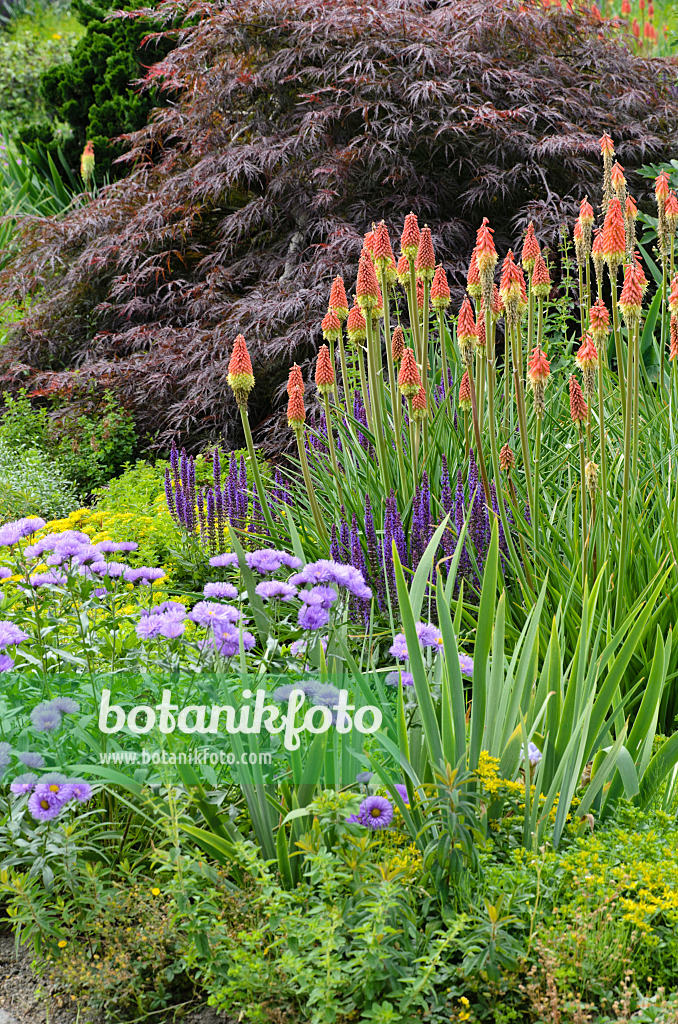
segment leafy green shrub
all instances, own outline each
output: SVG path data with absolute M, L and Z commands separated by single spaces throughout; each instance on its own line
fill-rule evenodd
M 123 144 L 111 142 L 116 136 L 138 130 L 144 126 L 151 110 L 163 101 L 156 89 L 141 94 L 132 82 L 143 76 L 147 67 L 167 54 L 174 44 L 166 39 L 142 45 L 153 25 L 146 19 L 105 19 L 111 10 L 124 9 L 129 10 L 139 6 L 154 7 L 158 0 L 143 5 L 137 1 L 126 6 L 113 0 L 74 0 L 73 8 L 86 31 L 74 48 L 70 60 L 49 68 L 42 77 L 42 94 L 50 106 L 71 127 L 72 137 L 65 145 L 66 156 L 73 170 L 77 171 L 82 150 L 89 139 L 93 142 L 96 158 L 95 177 L 98 182 L 126 173 L 126 165 L 113 166 L 114 161 L 123 151 Z M 43 141 L 49 144 L 51 136 L 43 134 Z
M 56 464 L 64 477 L 72 482 L 79 494 L 86 495 L 118 472 L 130 457 L 136 444 L 136 436 L 132 419 L 111 394 L 106 392 L 101 402 L 92 404 L 78 415 L 78 405 L 57 407 L 50 412 L 45 408 L 34 409 L 23 391 L 17 398 L 5 394 L 4 407 L 0 409 L 0 439 L 9 447 L 23 445 L 34 447 Z
M 66 515 L 77 503 L 77 496 L 73 485 L 51 461 L 38 449 L 14 444 L 10 446 L 0 439 L 0 523 L 31 515 L 39 515 L 47 518 Z

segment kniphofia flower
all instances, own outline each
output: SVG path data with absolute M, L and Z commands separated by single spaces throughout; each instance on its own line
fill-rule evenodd
M 92 141 L 87 141 L 81 156 L 81 176 L 86 187 L 93 176 L 95 164 L 95 156 Z
M 474 348 L 478 341 L 478 337 L 475 320 L 471 304 L 469 299 L 466 295 L 463 302 L 459 313 L 457 325 L 457 339 L 462 362 L 465 366 L 470 366 L 472 362 Z
M 585 466 L 585 480 L 587 489 L 592 502 L 595 498 L 598 486 L 598 465 L 589 460 Z
M 665 206 L 665 213 L 666 219 L 669 229 L 671 235 L 675 235 L 677 224 L 678 226 L 678 199 L 675 192 L 671 190 L 668 195 Z
M 294 388 L 300 388 L 304 392 L 304 382 L 300 367 L 295 362 L 289 373 L 287 388 L 288 397 Z
M 435 271 L 435 258 L 430 228 L 425 225 L 420 234 L 419 243 L 415 263 L 415 270 L 418 278 L 424 281 L 432 282 Z
M 669 307 L 672 314 L 678 315 L 678 273 L 676 273 L 671 282 L 671 286 L 669 298 Z
M 536 257 L 532 278 L 532 290 L 536 296 L 543 298 L 549 294 L 551 287 L 551 282 L 549 272 L 541 253 Z
M 410 398 L 417 394 L 422 386 L 421 376 L 418 369 L 412 348 L 405 348 L 398 376 L 398 385 L 400 390 L 403 395 Z
M 624 283 L 618 303 L 619 308 L 628 327 L 635 326 L 639 319 L 642 307 L 643 296 L 647 283 L 641 267 L 635 262 L 626 266 L 625 271 Z
M 396 273 L 399 283 L 406 288 L 409 282 L 409 263 L 406 256 L 402 255 L 398 261 Z
M 450 291 L 445 272 L 441 264 L 436 269 L 431 287 L 430 298 L 431 307 L 436 310 L 445 310 L 449 305 L 451 300 L 450 295 Z
M 347 335 L 350 343 L 356 347 L 364 342 L 366 338 L 366 322 L 362 311 L 358 305 L 355 303 L 348 315 L 347 324 Z
M 290 373 L 290 379 L 288 382 L 288 389 L 289 397 L 287 411 L 288 424 L 297 434 L 303 430 L 306 416 L 303 395 L 303 389 L 297 386 L 290 387 L 292 380 L 292 373 Z
M 375 267 L 378 273 L 385 274 L 388 283 L 393 284 L 396 279 L 396 263 L 388 231 L 383 219 L 375 229 L 373 256 Z
M 427 400 L 425 390 L 422 385 L 412 399 L 412 411 L 413 417 L 417 420 L 422 420 L 426 417 L 427 411 Z
M 605 260 L 613 273 L 624 260 L 626 252 L 626 237 L 624 220 L 621 205 L 615 196 L 609 204 L 605 218 L 603 232 L 602 250 Z
M 542 349 L 535 347 L 530 356 L 528 362 L 528 378 L 533 390 L 535 412 L 538 417 L 542 417 L 545 407 L 544 398 L 545 390 L 550 374 L 550 365 Z
M 243 334 L 239 334 L 234 341 L 227 377 L 228 382 L 234 393 L 238 406 L 245 406 L 250 392 L 255 383 L 251 361 Z
M 469 377 L 468 370 L 466 370 L 462 377 L 459 390 L 458 403 L 460 408 L 466 413 L 471 407 L 472 403 Z
M 419 246 L 420 232 L 416 215 L 412 211 L 406 216 L 401 239 L 401 252 L 408 260 L 412 260 L 416 258 Z
M 576 361 L 582 372 L 586 394 L 591 397 L 595 389 L 596 377 L 596 372 L 598 364 L 598 351 L 591 335 L 587 333 L 582 339 L 582 344 L 576 354 Z
M 322 321 L 321 326 L 324 339 L 328 341 L 335 341 L 339 339 L 341 335 L 341 322 L 337 313 L 330 307 Z
M 535 235 L 533 222 L 529 222 L 528 226 L 523 244 L 521 260 L 523 268 L 530 273 L 533 271 L 536 258 L 540 253 L 540 247 Z
M 477 233 L 475 252 L 480 279 L 482 295 L 487 305 L 491 305 L 492 297 L 492 288 L 494 271 L 498 258 L 493 238 L 493 229 L 489 227 L 489 219 L 485 216 Z
M 379 304 L 380 292 L 372 259 L 367 253 L 363 252 L 360 258 L 356 287 L 356 301 L 359 307 L 365 311 L 377 310 Z
M 588 407 L 583 395 L 581 387 L 575 376 L 571 374 L 569 381 L 570 414 L 574 423 L 580 423 L 586 421 L 588 413 Z
M 392 356 L 395 363 L 399 362 L 402 358 L 404 353 L 404 334 L 401 326 L 397 325 L 393 332 L 392 339 Z
M 501 470 L 505 472 L 509 473 L 515 465 L 515 456 L 509 444 L 507 443 L 502 446 L 499 455 L 499 461 Z
M 477 251 L 474 247 L 467 275 L 467 290 L 470 296 L 476 300 L 479 299 L 482 291 L 481 287 L 480 278 L 477 260 Z
M 346 321 L 348 314 L 348 302 L 343 279 L 340 275 L 334 278 L 331 288 L 329 303 L 329 309 L 335 313 L 341 322 Z
M 674 361 L 678 356 L 678 320 L 675 315 L 672 315 L 670 321 L 670 346 L 669 361 Z
M 587 256 L 591 250 L 592 240 L 592 234 L 594 219 L 594 212 L 592 207 L 586 195 L 581 201 L 580 205 L 579 220 L 581 224 L 586 253 Z
M 329 348 L 324 344 L 319 350 L 316 364 L 315 381 L 318 392 L 322 395 L 329 394 L 333 389 L 335 381 L 335 373 L 330 358 Z

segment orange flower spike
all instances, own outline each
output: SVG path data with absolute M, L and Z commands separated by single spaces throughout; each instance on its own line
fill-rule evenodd
M 388 230 L 383 219 L 375 229 L 374 238 L 374 247 L 372 255 L 377 272 L 386 274 L 387 281 L 392 284 L 396 277 L 395 272 L 396 265 Z
M 460 384 L 458 400 L 459 407 L 462 411 L 466 412 L 470 410 L 472 404 L 471 395 L 469 375 L 467 369 L 464 373 Z
M 331 288 L 329 303 L 329 309 L 335 313 L 341 322 L 346 321 L 348 314 L 348 302 L 343 279 L 340 275 L 334 278 Z
M 372 258 L 374 253 L 375 238 L 375 234 L 374 230 L 368 232 L 364 234 L 363 251 L 367 252 Z
M 328 341 L 335 341 L 339 339 L 341 335 L 341 322 L 337 313 L 331 307 L 321 322 L 323 338 Z
M 371 311 L 378 308 L 379 300 L 379 288 L 372 259 L 367 254 L 363 253 L 360 258 L 356 287 L 356 300 L 361 309 Z
M 493 322 L 496 322 L 502 315 L 504 311 L 504 305 L 500 294 L 496 284 L 493 284 L 491 311 L 491 315 Z
M 420 232 L 416 215 L 411 211 L 405 218 L 403 230 L 401 237 L 401 252 L 408 260 L 416 258 L 419 246 L 420 236 Z
M 604 223 L 603 232 L 602 250 L 605 260 L 613 271 L 624 261 L 626 249 L 625 226 L 620 201 L 615 197 L 610 201 Z
M 596 370 L 598 363 L 598 352 L 592 337 L 587 332 L 582 339 L 582 344 L 575 356 L 578 365 L 582 372 L 584 381 L 584 386 L 586 393 L 589 397 L 594 394 L 596 385 Z
M 573 237 L 578 268 L 586 265 L 586 247 L 584 237 L 584 232 L 580 217 L 575 221 L 573 232 Z
M 628 327 L 635 326 L 639 319 L 642 307 L 643 296 L 646 285 L 644 276 L 635 263 L 626 266 L 625 271 L 624 282 L 618 304 L 620 310 Z
M 476 327 L 477 335 L 476 346 L 484 352 L 486 345 L 486 337 L 485 316 L 482 302 L 476 321 Z
M 471 304 L 467 295 L 463 302 L 459 313 L 457 325 L 457 340 L 462 361 L 466 366 L 470 366 L 472 362 L 474 348 L 478 341 L 478 334 Z
M 431 287 L 430 298 L 431 305 L 433 309 L 442 311 L 448 307 L 451 300 L 450 291 L 445 272 L 441 264 L 436 269 Z
M 530 356 L 528 362 L 528 378 L 533 386 L 540 383 L 546 384 L 550 375 L 550 364 L 542 349 L 535 347 Z
M 479 299 L 482 291 L 481 287 L 479 270 L 477 260 L 477 250 L 474 248 L 467 276 L 467 290 L 473 299 Z
M 426 224 L 421 231 L 420 236 L 417 254 L 415 261 L 415 269 L 418 279 L 425 281 L 432 282 L 435 271 L 435 257 L 430 229 Z
M 601 152 L 602 155 L 611 159 L 614 155 L 614 144 L 612 138 L 605 132 L 599 141 Z
M 303 389 L 299 387 L 292 387 L 290 390 L 290 384 L 288 381 L 288 389 L 289 397 L 287 411 L 288 426 L 298 434 L 303 430 L 306 416 L 303 395 Z
M 394 330 L 392 336 L 392 355 L 394 363 L 398 363 L 403 358 L 404 350 L 404 334 L 402 328 L 398 325 Z
M 322 395 L 329 394 L 333 389 L 335 381 L 335 373 L 331 361 L 328 347 L 324 345 L 319 350 L 316 364 L 315 381 L 318 392 Z
M 251 360 L 247 348 L 244 336 L 239 333 L 234 342 L 227 375 L 227 380 L 234 393 L 238 406 L 245 406 L 255 382 Z
M 489 227 L 489 219 L 485 216 L 481 225 L 477 232 L 476 249 L 476 257 L 479 272 L 481 275 L 489 270 L 493 272 L 497 262 L 498 258 L 493 238 L 494 229 Z
M 594 211 L 586 195 L 580 202 L 579 222 L 580 221 L 585 251 L 584 254 L 586 259 L 591 250 L 594 219 Z
M 669 298 L 669 307 L 672 314 L 678 315 L 678 273 L 676 273 L 672 279 Z
M 667 200 L 670 189 L 670 181 L 668 173 L 662 170 L 655 180 L 655 196 L 659 206 Z
M 571 375 L 569 381 L 570 414 L 574 423 L 581 423 L 586 421 L 588 413 L 588 407 L 583 395 L 581 387 L 575 376 Z
M 672 315 L 670 321 L 670 344 L 669 361 L 674 361 L 678 356 L 678 320 L 675 315 Z
M 610 331 L 610 315 L 603 301 L 599 298 L 595 304 L 590 308 L 589 315 L 589 320 L 590 330 L 594 341 L 599 343 L 604 341 Z
M 533 222 L 529 222 L 523 244 L 521 259 L 523 268 L 530 273 L 533 271 L 536 258 L 540 253 L 540 247 L 535 235 Z
M 678 224 L 678 199 L 674 191 L 670 190 L 665 203 L 665 216 L 671 234 L 674 235 Z
M 535 262 L 534 270 L 532 276 L 532 290 L 537 297 L 544 298 L 549 294 L 551 287 L 551 281 L 548 269 L 542 255 L 540 253 Z
M 638 212 L 636 203 L 633 197 L 627 195 L 625 206 L 625 213 L 626 217 L 634 220 L 638 217 Z
M 422 386 L 422 382 L 412 348 L 405 348 L 398 376 L 398 385 L 401 392 L 405 397 L 411 398 L 418 393 Z
M 513 272 L 515 265 L 513 251 L 509 250 L 502 264 L 502 271 L 500 279 L 499 292 L 505 307 L 512 301 L 519 302 L 520 298 L 520 286 Z
M 623 168 L 618 161 L 615 161 L 611 169 L 611 180 L 615 191 L 619 188 L 625 186 L 626 182 Z
M 366 338 L 366 321 L 362 311 L 358 305 L 355 303 L 348 315 L 347 324 L 347 334 L 349 341 L 353 346 L 357 346 L 363 343 Z
M 427 412 L 427 399 L 425 390 L 422 385 L 412 399 L 412 412 L 414 420 L 422 420 L 426 418 Z
M 302 392 L 304 391 L 304 382 L 300 367 L 295 362 L 289 373 L 287 388 L 288 395 L 290 395 L 292 390 L 295 388 L 301 388 Z
M 398 280 L 402 287 L 407 287 L 409 282 L 409 263 L 407 258 L 403 253 L 398 262 L 396 272 Z

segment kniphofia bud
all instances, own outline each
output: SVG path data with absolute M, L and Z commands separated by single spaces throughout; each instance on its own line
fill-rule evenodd
M 315 381 L 318 392 L 322 395 L 329 394 L 333 389 L 335 381 L 335 373 L 331 362 L 329 350 L 327 346 L 323 345 L 319 350 L 316 364 Z
M 234 341 L 228 371 L 227 380 L 234 393 L 238 406 L 245 406 L 249 395 L 255 383 L 251 361 L 243 334 L 239 334 Z
M 86 187 L 93 176 L 95 164 L 95 156 L 92 141 L 87 141 L 81 156 L 81 176 Z
M 469 367 L 472 363 L 474 348 L 478 341 L 478 337 L 475 320 L 472 307 L 468 296 L 465 296 L 459 313 L 457 325 L 457 339 L 462 363 Z
M 425 281 L 432 282 L 435 271 L 435 258 L 430 228 L 425 225 L 420 234 L 418 249 L 415 261 L 415 269 L 418 279 Z
M 412 348 L 405 348 L 398 375 L 398 385 L 401 392 L 405 397 L 414 397 L 422 386 L 422 382 Z
M 361 309 L 371 311 L 378 307 L 380 294 L 374 266 L 371 257 L 364 251 L 360 258 L 356 287 L 356 300 Z
M 482 292 L 479 272 L 477 260 L 477 251 L 474 247 L 467 275 L 467 290 L 470 296 L 477 301 L 480 297 Z
M 426 418 L 427 412 L 427 399 L 425 390 L 422 384 L 412 399 L 412 412 L 414 420 L 422 420 Z
M 402 327 L 398 325 L 394 330 L 392 336 L 392 355 L 394 363 L 398 362 L 402 359 L 404 352 L 404 333 Z
M 321 326 L 324 339 L 328 341 L 335 341 L 339 339 L 341 335 L 341 322 L 338 315 L 333 308 L 329 308 L 328 311 L 322 321 Z
M 536 258 L 540 253 L 540 247 L 535 235 L 533 222 L 529 222 L 523 244 L 521 259 L 523 268 L 530 273 L 533 271 Z
M 303 394 L 303 388 L 296 386 L 291 386 L 292 378 L 292 373 L 290 373 L 290 379 L 288 382 L 288 391 L 289 397 L 288 402 L 287 413 L 288 425 L 299 435 L 303 429 L 305 422 L 305 410 Z
M 449 305 L 451 300 L 450 295 L 450 291 L 445 272 L 441 264 L 436 269 L 431 287 L 430 298 L 431 307 L 437 310 L 445 310 Z
M 673 314 L 670 319 L 670 346 L 669 361 L 674 361 L 678 356 L 678 318 Z
M 420 236 L 420 232 L 416 215 L 411 211 L 405 218 L 403 230 L 401 237 L 401 252 L 408 260 L 412 260 L 416 258 L 419 245 Z
M 507 443 L 502 446 L 499 455 L 499 461 L 501 470 L 508 473 L 512 470 L 515 465 L 515 457 L 510 445 Z
M 532 276 L 532 290 L 537 297 L 544 298 L 549 294 L 551 287 L 551 282 L 549 272 L 541 252 L 535 261 L 534 270 Z
M 468 371 L 467 369 L 462 376 L 459 391 L 458 402 L 460 409 L 466 412 L 470 409 L 472 404 L 470 382 Z
M 617 268 L 624 260 L 626 252 L 626 237 L 624 220 L 621 205 L 615 196 L 610 200 L 604 222 L 602 248 L 603 255 L 612 273 L 616 273 Z
M 580 423 L 586 421 L 588 413 L 588 407 L 583 395 L 581 387 L 575 376 L 571 375 L 569 381 L 570 414 L 574 423 Z
M 355 302 L 348 315 L 347 324 L 347 335 L 350 343 L 356 347 L 362 344 L 366 338 L 366 322 L 362 310 Z
M 346 321 L 348 314 L 348 302 L 343 279 L 340 275 L 334 278 L 331 288 L 329 303 L 329 307 L 337 316 L 341 322 Z

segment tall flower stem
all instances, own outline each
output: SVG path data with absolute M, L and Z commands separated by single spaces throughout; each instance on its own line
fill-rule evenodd
M 535 553 L 538 546 L 540 510 L 539 490 L 540 480 L 540 455 L 542 423 L 542 417 L 538 411 L 536 418 L 535 435 L 534 464 L 534 499 L 533 522 L 533 541 Z
M 431 404 L 430 389 L 428 377 L 429 351 L 429 331 L 430 311 L 429 307 L 430 293 L 430 282 L 425 279 L 423 283 L 423 305 L 422 328 L 422 380 L 427 398 L 427 405 L 428 413 L 431 414 Z M 426 425 L 428 416 L 425 421 L 425 434 L 427 434 L 427 429 Z
M 584 436 L 581 425 L 579 423 L 579 444 L 580 466 L 581 499 L 582 529 L 581 541 L 582 563 L 582 590 L 584 590 L 587 573 L 587 559 L 588 537 L 587 512 L 586 469 L 586 459 L 584 443 Z
M 617 592 L 615 614 L 615 623 L 620 622 L 622 604 L 625 586 L 626 566 L 629 493 L 631 461 L 631 440 L 632 390 L 629 385 L 626 394 L 626 413 L 624 427 L 624 458 L 622 500 L 622 516 L 619 558 L 619 570 L 616 588 Z M 634 344 L 629 346 L 629 380 L 630 382 L 635 355 L 636 346 L 634 337 Z M 636 336 L 639 331 L 639 324 L 637 321 L 633 329 Z
M 634 332 L 633 341 L 633 411 L 632 462 L 632 468 L 634 480 L 637 480 L 637 468 L 639 437 L 639 399 L 640 381 L 639 377 L 640 373 L 640 348 L 639 339 L 640 325 L 638 324 Z M 630 380 L 630 375 L 628 386 L 631 387 Z M 664 387 L 662 378 L 662 389 Z
M 383 383 L 381 349 L 376 340 L 372 318 L 368 309 L 365 316 L 367 336 L 368 368 L 370 391 L 373 401 L 373 412 L 374 430 L 381 471 L 382 479 L 386 495 L 390 490 L 390 475 L 388 466 L 382 420 L 381 397 L 381 390 Z
M 415 422 L 413 414 L 412 400 L 409 395 L 407 399 L 408 411 L 408 425 L 410 445 L 410 460 L 412 468 L 413 484 L 413 494 L 416 492 L 418 484 L 418 445 L 416 435 Z
M 449 384 L 448 372 L 447 355 L 446 336 L 443 310 L 439 309 L 437 312 L 439 341 L 441 353 L 442 365 L 442 381 L 446 398 L 448 394 Z
M 349 376 L 343 337 L 343 327 L 342 332 L 339 337 L 339 349 L 341 369 L 343 390 L 344 392 L 344 407 L 348 412 L 349 397 L 350 393 L 349 382 Z
M 478 464 L 480 472 L 487 504 L 491 508 L 491 496 L 483 452 L 482 445 L 481 435 L 478 416 L 478 409 L 473 375 L 470 366 L 468 367 L 472 412 L 472 419 Z
M 392 338 L 390 325 L 389 286 L 383 270 L 380 275 L 380 285 L 382 293 L 384 308 L 384 331 L 387 356 L 387 363 L 394 433 L 400 478 L 404 482 L 406 477 L 402 444 L 401 406 L 401 397 L 397 387 L 392 348 Z
M 333 369 L 335 368 L 335 354 L 334 341 L 331 337 L 328 342 L 329 353 L 330 359 L 330 363 Z M 333 391 L 336 405 L 339 406 L 339 401 L 338 386 L 336 380 L 336 373 L 333 387 Z
M 373 429 L 373 423 L 371 401 L 372 396 L 368 390 L 367 383 L 365 375 L 365 371 L 363 355 L 360 345 L 356 345 L 356 356 L 359 372 L 363 403 L 365 410 L 368 428 L 371 430 Z
M 604 412 L 603 367 L 602 345 L 598 361 L 598 405 L 601 473 L 603 506 L 602 540 L 603 551 L 607 551 L 608 507 L 607 474 L 607 457 Z
M 306 489 L 313 517 L 318 535 L 327 544 L 329 539 L 326 528 L 319 508 L 310 474 L 305 447 L 302 439 L 303 435 L 303 430 L 297 430 L 295 431 L 299 456 Z
M 331 418 L 331 413 L 329 399 L 329 395 L 325 392 L 323 395 L 328 441 L 331 461 L 335 477 L 338 497 L 341 505 L 343 503 L 343 499 L 339 469 L 337 461 L 335 448 Z
M 660 348 L 660 387 L 663 393 L 665 386 L 665 352 L 666 348 L 667 308 L 667 262 L 666 255 L 662 244 L 662 251 L 661 255 L 662 265 L 662 294 L 661 317 Z
M 611 294 L 613 318 L 613 327 L 617 365 L 618 380 L 619 384 L 621 399 L 622 413 L 624 420 L 624 429 L 626 425 L 625 421 L 626 413 L 626 393 L 624 368 L 622 352 L 622 341 L 617 296 L 617 271 L 616 267 L 614 273 L 610 273 Z
M 409 265 L 409 274 L 408 303 L 411 324 L 415 341 L 416 362 L 421 366 L 423 365 L 422 336 L 420 328 L 415 268 L 415 260 L 413 256 L 408 259 Z
M 245 403 L 239 405 L 245 438 L 253 474 L 256 491 L 265 521 L 272 537 L 277 536 L 277 531 L 271 515 L 266 493 L 261 478 L 258 465 L 248 418 L 247 407 Z

